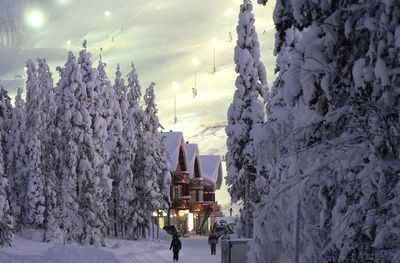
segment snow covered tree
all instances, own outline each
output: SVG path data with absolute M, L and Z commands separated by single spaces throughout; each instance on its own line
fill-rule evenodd
M 123 134 L 125 145 L 123 150 L 125 157 L 125 161 L 130 166 L 130 171 L 126 171 L 127 175 L 133 178 L 132 182 L 128 181 L 127 183 L 132 183 L 132 186 L 125 185 L 132 188 L 132 195 L 127 197 L 129 201 L 130 212 L 127 216 L 127 224 L 129 227 L 127 230 L 127 234 L 130 238 L 137 239 L 142 237 L 142 227 L 145 220 L 143 216 L 143 202 L 141 202 L 139 183 L 143 177 L 144 170 L 143 143 L 143 124 L 144 112 L 140 105 L 141 93 L 141 88 L 136 70 L 134 64 L 132 63 L 130 72 L 128 75 L 127 95 L 128 109 L 125 117 L 123 111 L 124 129 Z M 125 187 L 122 184 L 121 187 Z
M 14 228 L 17 231 L 22 225 L 22 220 L 21 211 L 23 207 L 23 202 L 25 200 L 27 180 L 24 174 L 26 170 L 25 143 L 25 123 L 26 121 L 25 102 L 22 97 L 22 89 L 18 87 L 15 99 L 15 105 L 12 111 L 10 124 L 11 131 L 9 139 L 7 142 L 8 153 L 6 165 L 8 173 L 8 181 L 10 193 L 9 199 L 11 210 L 15 221 Z
M 4 147 L 5 147 L 9 129 L 9 123 L 12 109 L 9 97 L 6 90 L 0 85 L 0 137 L 1 141 L 0 146 L 0 246 L 10 246 L 12 241 L 12 237 L 13 229 L 12 223 L 13 219 L 11 213 L 9 204 L 8 183 L 8 177 L 4 169 L 4 162 L 5 164 L 4 154 L 7 154 L 7 151 L 4 151 Z
M 80 118 L 75 121 L 79 129 L 79 171 L 78 175 L 79 179 L 80 195 L 78 195 L 81 212 L 84 224 L 83 226 L 84 234 L 82 242 L 95 245 L 104 245 L 103 239 L 108 223 L 108 201 L 111 191 L 111 182 L 108 176 L 109 172 L 109 168 L 106 162 L 107 156 L 105 147 L 105 143 L 107 139 L 107 124 L 104 117 L 105 113 L 104 97 L 106 88 L 103 82 L 99 81 L 99 74 L 98 70 L 92 67 L 91 55 L 86 50 L 86 42 L 84 42 L 84 48 L 80 53 L 78 64 L 80 65 L 82 78 L 82 85 L 77 99 Z
M 144 112 L 143 128 L 144 132 L 143 136 L 144 175 L 143 180 L 138 184 L 142 186 L 139 196 L 144 200 L 144 215 L 146 218 L 146 227 L 149 227 L 151 218 L 153 212 L 159 209 L 169 209 L 170 193 L 170 175 L 168 167 L 168 159 L 166 154 L 166 150 L 158 130 L 161 126 L 157 114 L 158 112 L 155 101 L 155 95 L 154 90 L 155 84 L 153 81 L 146 91 L 144 98 L 146 106 Z
M 59 213 L 57 208 L 58 204 L 57 197 L 59 193 L 59 181 L 56 175 L 56 173 L 58 150 L 56 146 L 57 137 L 56 136 L 56 114 L 57 108 L 55 102 L 55 98 L 53 80 L 49 67 L 44 59 L 38 59 L 38 74 L 39 96 L 36 98 L 41 101 L 41 110 L 40 114 L 42 123 L 42 131 L 40 135 L 41 143 L 41 170 L 44 180 L 44 186 L 45 208 L 44 217 L 45 241 L 50 241 L 58 237 L 59 233 L 58 224 L 56 220 Z
M 12 218 L 8 200 L 8 188 L 7 177 L 4 171 L 4 166 L 2 152 L 0 148 L 0 247 L 7 246 L 11 246 L 13 229 L 12 226 Z
M 274 18 L 277 30 L 275 50 L 279 75 L 274 84 L 268 109 L 268 120 L 263 129 L 263 135 L 258 140 L 258 164 L 267 168 L 270 190 L 265 195 L 257 209 L 255 225 L 256 241 L 250 262 L 395 262 L 400 258 L 399 211 L 400 164 L 399 100 L 400 96 L 398 67 L 400 63 L 397 55 L 400 47 L 399 5 L 391 1 L 289 1 L 277 0 Z
M 68 55 L 68 61 L 62 69 L 58 68 L 60 72 L 60 80 L 56 87 L 56 102 L 57 106 L 56 123 L 57 146 L 59 150 L 57 171 L 60 187 L 60 226 L 63 231 L 65 242 L 80 241 L 83 235 L 83 224 L 82 217 L 79 210 L 79 204 L 78 197 L 81 191 L 79 184 L 78 172 L 85 168 L 80 166 L 78 171 L 79 157 L 78 142 L 76 138 L 78 135 L 75 126 L 77 122 L 81 126 L 85 119 L 89 126 L 91 122 L 87 120 L 89 114 L 87 112 L 84 119 L 81 113 L 76 110 L 77 99 L 77 94 L 82 84 L 82 77 L 80 68 L 74 56 L 71 52 Z
M 254 138 L 254 130 L 264 122 L 264 108 L 262 99 L 265 93 L 266 78 L 266 74 L 264 66 L 260 59 L 259 43 L 254 25 L 255 19 L 252 13 L 253 7 L 251 1 L 244 1 L 240 8 L 239 23 L 237 27 L 238 39 L 234 59 L 238 76 L 235 83 L 237 89 L 228 111 L 228 124 L 226 131 L 228 137 L 227 142 L 228 151 L 226 155 L 228 174 L 226 178 L 232 200 L 235 202 L 242 200 L 244 204 L 241 215 L 244 224 L 247 228 L 244 233 L 247 237 L 251 237 L 254 204 L 258 202 L 258 197 L 255 190 L 255 181 L 257 178 Z
M 42 171 L 42 144 L 41 135 L 43 131 L 42 104 L 42 97 L 40 91 L 37 68 L 35 64 L 32 60 L 28 60 L 27 65 L 27 80 L 26 115 L 30 117 L 27 118 L 25 136 L 26 163 L 27 189 L 23 219 L 27 227 L 39 228 L 43 227 L 45 207 L 44 186 L 44 179 Z
M 7 145 L 13 135 L 11 133 L 10 135 L 11 123 L 11 119 L 12 109 L 11 100 L 9 96 L 8 97 L 8 93 L 0 84 L 0 131 L 1 131 L 3 135 L 0 140 L 2 148 L 4 161 L 8 154 L 8 149 Z M 8 174 L 7 170 L 5 173 Z
M 111 124 L 109 132 L 108 148 L 112 150 L 110 165 L 111 175 L 113 182 L 113 188 L 112 195 L 109 206 L 109 213 L 112 220 L 111 230 L 113 231 L 115 236 L 120 236 L 125 237 L 128 225 L 129 218 L 133 216 L 133 211 L 130 205 L 135 196 L 133 188 L 133 175 L 131 165 L 134 160 L 135 156 L 136 143 L 133 122 L 128 119 L 127 87 L 121 73 L 119 65 L 117 66 L 116 77 L 114 86 L 113 86 L 117 102 L 113 104 L 113 112 Z

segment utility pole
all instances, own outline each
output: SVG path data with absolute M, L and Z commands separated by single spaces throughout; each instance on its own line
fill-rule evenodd
M 245 183 L 245 195 L 244 199 L 245 221 L 245 237 L 247 238 L 251 238 L 252 234 L 251 236 L 250 219 L 250 197 L 249 199 L 250 187 L 249 176 L 246 176 Z
M 295 257 L 294 261 L 295 263 L 299 263 L 300 242 L 300 230 L 301 204 L 300 200 L 298 200 L 297 209 L 296 221 L 295 238 Z

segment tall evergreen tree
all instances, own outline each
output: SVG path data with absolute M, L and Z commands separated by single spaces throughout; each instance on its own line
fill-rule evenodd
M 41 135 L 44 131 L 43 126 L 43 118 L 42 97 L 40 93 L 40 89 L 37 68 L 36 64 L 32 60 L 28 60 L 27 65 L 27 86 L 26 109 L 26 115 L 30 117 L 27 119 L 25 136 L 27 164 L 26 176 L 27 176 L 27 191 L 25 203 L 25 214 L 23 215 L 23 219 L 27 227 L 39 228 L 43 227 L 45 207 L 44 186 L 44 177 L 42 171 L 42 144 Z
M 147 218 L 147 226 L 149 226 L 152 212 L 160 209 L 169 208 L 170 178 L 168 167 L 168 160 L 166 157 L 166 150 L 158 130 L 161 126 L 157 115 L 158 111 L 155 101 L 155 95 L 154 90 L 155 84 L 153 81 L 146 91 L 144 98 L 146 106 L 144 111 L 145 117 L 143 124 L 144 134 L 144 146 L 143 153 L 145 157 L 144 164 L 143 193 L 139 195 L 144 198 L 144 212 Z
M 113 191 L 109 206 L 109 212 L 112 217 L 113 223 L 111 228 L 115 236 L 120 236 L 125 237 L 129 220 L 133 213 L 132 207 L 130 205 L 135 195 L 133 188 L 133 176 L 131 164 L 134 160 L 134 151 L 136 147 L 136 143 L 132 128 L 134 128 L 133 123 L 129 122 L 128 117 L 127 87 L 121 73 L 119 64 L 116 73 L 115 83 L 113 87 L 116 97 L 116 103 L 112 106 L 114 107 L 111 125 L 109 132 L 109 144 L 113 145 L 108 147 L 113 149 L 110 162 L 111 174 L 113 181 Z
M 264 122 L 264 108 L 262 100 L 265 93 L 266 75 L 264 66 L 260 59 L 259 43 L 254 25 L 255 19 L 252 13 L 253 7 L 251 1 L 244 1 L 240 8 L 239 21 L 237 28 L 238 37 L 234 60 L 236 64 L 236 72 L 239 74 L 236 80 L 236 91 L 232 102 L 228 111 L 228 124 L 226 131 L 228 137 L 227 144 L 228 151 L 226 157 L 227 162 L 228 174 L 226 178 L 232 200 L 236 202 L 240 200 L 244 201 L 244 207 L 242 210 L 241 217 L 246 228 L 245 233 L 247 237 L 251 237 L 254 205 L 258 201 L 258 197 L 255 191 L 255 181 L 257 178 L 257 174 L 254 139 L 254 132 L 256 128 Z
M 257 210 L 255 246 L 250 262 L 286 262 L 290 261 L 307 262 L 396 262 L 399 257 L 399 213 L 400 162 L 399 101 L 400 95 L 397 69 L 400 63 L 397 55 L 400 45 L 399 17 L 400 7 L 392 1 L 305 1 L 297 2 L 278 0 L 276 6 L 274 18 L 277 30 L 275 51 L 278 55 L 277 62 L 278 77 L 271 93 L 271 101 L 268 107 L 268 120 L 264 128 L 264 134 L 259 143 L 258 158 L 268 169 L 268 179 L 272 190 L 266 194 Z
M 11 114 L 11 107 L 10 98 L 8 95 L 6 90 L 0 85 L 0 131 L 0 138 L 2 143 L 0 143 L 0 246 L 10 246 L 12 241 L 12 236 L 13 228 L 12 223 L 13 219 L 11 213 L 9 205 L 8 196 L 8 177 L 4 169 L 4 155 L 8 152 L 3 150 L 7 139 L 9 126 L 8 127 Z
M 82 77 L 80 68 L 74 56 L 71 52 L 68 55 L 68 59 L 65 65 L 61 70 L 59 67 L 60 75 L 60 80 L 56 87 L 56 105 L 57 103 L 56 125 L 57 145 L 59 150 L 57 171 L 60 187 L 60 224 L 64 234 L 64 238 L 65 242 L 80 241 L 83 235 L 83 221 L 79 209 L 79 203 L 78 198 L 80 189 L 79 185 L 78 174 L 84 167 L 77 169 L 79 161 L 79 151 L 78 147 L 79 141 L 76 140 L 77 134 L 75 127 L 76 122 L 80 125 L 85 121 L 79 111 L 76 111 L 77 98 L 77 94 L 82 83 Z M 86 118 L 89 116 L 86 113 Z
M 50 241 L 58 237 L 59 232 L 57 220 L 59 212 L 57 208 L 58 204 L 57 196 L 59 195 L 59 181 L 56 175 L 56 173 L 58 150 L 56 146 L 57 137 L 56 136 L 56 114 L 57 108 L 55 102 L 55 98 L 53 80 L 49 67 L 44 59 L 38 59 L 38 73 L 39 97 L 36 99 L 41 100 L 42 109 L 40 113 L 42 121 L 42 131 L 40 135 L 41 141 L 41 171 L 43 175 L 44 181 L 45 210 L 44 215 L 45 241 Z
M 18 87 L 15 99 L 15 106 L 12 111 L 11 118 L 11 133 L 6 147 L 9 149 L 7 159 L 7 161 L 8 181 L 10 192 L 9 201 L 10 199 L 10 205 L 15 222 L 14 229 L 17 230 L 22 227 L 22 216 L 21 214 L 25 198 L 27 182 L 25 174 L 26 170 L 25 141 L 26 114 L 25 109 L 25 102 L 22 97 L 22 89 Z
M 130 197 L 131 202 L 130 205 L 132 213 L 129 216 L 128 224 L 131 226 L 127 235 L 134 239 L 143 237 L 143 231 L 146 218 L 143 217 L 143 204 L 142 199 L 140 196 L 141 189 L 140 182 L 144 172 L 144 158 L 143 151 L 144 143 L 143 139 L 144 135 L 143 124 L 144 113 L 142 107 L 140 106 L 141 88 L 136 70 L 134 64 L 132 63 L 130 72 L 128 75 L 128 84 L 127 86 L 128 90 L 127 97 L 128 105 L 128 110 L 126 118 L 126 124 L 124 127 L 124 136 L 125 146 L 130 148 L 130 150 L 125 148 L 125 152 L 127 157 L 126 161 L 130 161 L 129 165 L 133 176 L 132 189 L 134 195 Z
M 108 177 L 109 168 L 106 162 L 106 153 L 105 144 L 107 137 L 107 124 L 104 117 L 105 114 L 104 101 L 105 88 L 99 80 L 99 74 L 98 70 L 92 67 L 91 55 L 86 50 L 86 42 L 84 42 L 84 48 L 80 53 L 78 64 L 80 65 L 83 82 L 78 97 L 78 108 L 82 117 L 79 131 L 80 135 L 79 144 L 79 186 L 81 190 L 79 198 L 81 212 L 83 216 L 84 224 L 83 228 L 84 232 L 83 242 L 96 245 L 104 245 L 103 237 L 105 233 L 108 222 L 108 215 L 107 202 L 110 195 L 111 189 L 110 181 Z
M 13 229 L 12 226 L 12 217 L 9 205 L 8 198 L 8 188 L 7 177 L 4 172 L 3 165 L 3 160 L 2 151 L 0 151 L 0 247 L 7 246 L 11 246 Z
M 12 110 L 11 99 L 8 95 L 8 93 L 0 84 L 0 102 L 1 100 L 0 109 L 0 131 L 1 131 L 3 135 L 1 138 L 1 144 L 3 153 L 3 162 L 5 162 L 5 158 L 7 158 L 9 149 L 7 146 L 12 138 L 13 134 L 10 134 L 11 126 L 11 120 Z M 6 169 L 5 174 L 8 174 L 8 171 Z M 6 168 L 8 167 L 4 167 L 2 168 Z

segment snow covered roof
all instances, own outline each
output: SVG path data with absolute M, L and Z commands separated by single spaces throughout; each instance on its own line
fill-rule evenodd
M 188 163 L 188 168 L 190 180 L 194 178 L 195 166 L 195 161 L 197 157 L 198 159 L 199 153 L 198 145 L 196 144 L 190 144 L 186 143 L 185 145 L 185 149 Z M 198 161 L 200 161 L 199 158 Z M 201 171 L 200 172 L 201 174 Z
M 166 148 L 170 161 L 170 166 L 169 168 L 170 172 L 174 172 L 177 170 L 179 159 L 179 153 L 181 148 L 184 144 L 183 132 L 162 132 L 161 135 L 164 139 L 165 144 Z M 186 166 L 187 168 L 187 160 L 185 150 L 183 146 L 182 148 Z
M 219 155 L 201 155 L 200 158 L 201 169 L 202 173 L 202 177 L 208 182 L 215 184 L 216 188 L 216 189 L 220 189 L 222 181 L 222 168 L 221 159 Z

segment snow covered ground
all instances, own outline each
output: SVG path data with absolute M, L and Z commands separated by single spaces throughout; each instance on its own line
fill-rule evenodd
M 97 263 L 153 263 L 172 262 L 172 253 L 169 249 L 170 239 L 146 241 L 132 241 L 107 239 L 107 248 L 98 248 L 69 245 L 65 246 L 55 243 L 45 243 L 25 240 L 17 237 L 14 241 L 14 247 L 0 248 L 0 263 Z M 181 238 L 182 246 L 179 262 L 196 263 L 215 263 L 220 262 L 220 246 L 217 247 L 217 255 L 214 256 L 210 255 L 210 248 L 208 244 L 207 237 L 193 237 L 191 238 Z

